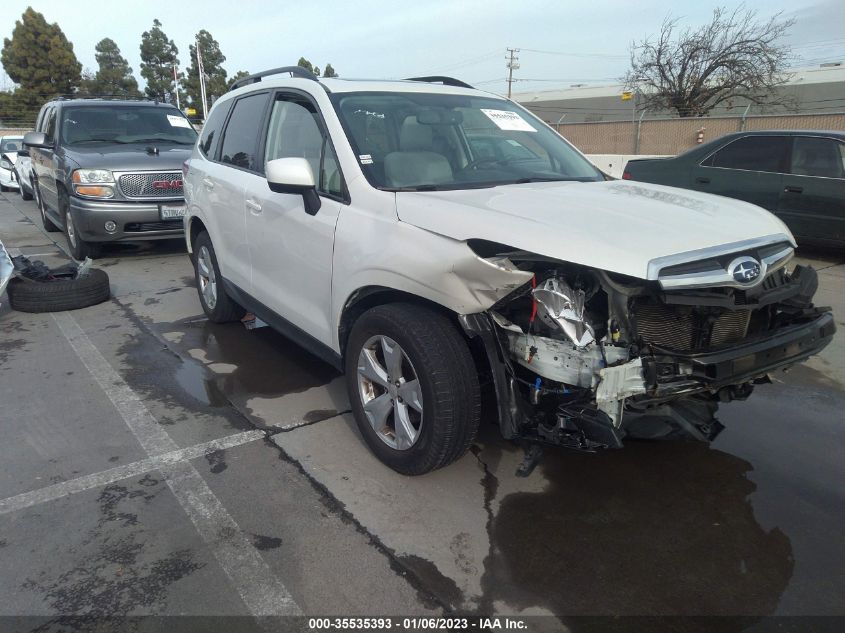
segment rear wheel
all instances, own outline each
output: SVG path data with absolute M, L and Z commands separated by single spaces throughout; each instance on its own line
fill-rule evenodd
M 240 320 L 246 313 L 245 309 L 228 296 L 223 285 L 215 252 L 210 237 L 207 232 L 201 232 L 194 243 L 194 263 L 196 283 L 201 304 L 206 315 L 212 322 L 221 323 Z
M 94 259 L 100 254 L 100 245 L 97 243 L 86 241 L 81 238 L 77 229 L 74 223 L 68 198 L 66 193 L 60 190 L 59 193 L 59 204 L 60 210 L 63 216 L 65 225 L 64 230 L 67 241 L 72 257 L 77 260 L 83 260 L 88 257 Z
M 376 307 L 363 314 L 354 325 L 346 350 L 346 380 L 353 411 L 359 430 L 370 448 L 382 462 L 404 475 L 420 475 L 452 463 L 466 453 L 477 432 L 480 414 L 480 400 L 478 376 L 467 345 L 455 327 L 445 316 L 431 309 L 411 304 L 390 304 Z

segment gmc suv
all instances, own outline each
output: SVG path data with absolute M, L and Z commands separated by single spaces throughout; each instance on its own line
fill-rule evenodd
M 503 437 L 588 451 L 621 446 L 624 437 L 692 437 L 706 442 L 722 429 L 714 414 L 718 403 L 747 397 L 772 372 L 806 359 L 829 343 L 836 329 L 830 310 L 812 305 L 818 277 L 810 266 L 788 267 L 796 243 L 782 221 L 755 205 L 698 192 L 608 179 L 557 133 L 519 105 L 445 76 L 391 82 L 318 79 L 303 69 L 288 67 L 247 77 L 215 103 L 187 168 L 185 232 L 203 311 L 215 323 L 241 319 L 246 310 L 345 372 L 352 410 L 363 439 L 383 462 L 404 474 L 420 474 L 453 462 L 470 447 L 482 415 L 497 420 Z
M 189 156 L 197 135 L 187 118 L 175 107 L 157 102 L 59 98 L 45 104 L 38 115 L 35 131 L 25 135 L 23 144 L 30 148 L 33 178 L 33 193 L 40 210 L 44 228 L 49 231 L 64 230 L 73 258 L 97 257 L 102 242 L 149 240 L 180 238 L 185 207 L 182 182 L 182 164 Z

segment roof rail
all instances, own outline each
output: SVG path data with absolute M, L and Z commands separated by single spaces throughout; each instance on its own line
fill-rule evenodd
M 411 81 L 435 83 L 440 83 L 444 85 L 474 89 L 474 87 L 458 79 L 446 76 L 427 76 L 423 77 L 406 78 L 407 81 Z
M 288 73 L 295 77 L 299 77 L 319 82 L 318 77 L 308 70 L 300 66 L 288 66 L 264 71 L 250 75 L 233 83 L 229 90 L 230 91 L 234 90 L 248 84 L 260 82 L 263 77 L 279 74 Z
M 141 101 L 163 103 L 156 99 L 145 96 L 138 97 L 119 95 L 88 95 L 84 96 L 74 95 L 60 95 L 52 98 L 50 101 L 86 100 L 99 100 L 130 101 Z

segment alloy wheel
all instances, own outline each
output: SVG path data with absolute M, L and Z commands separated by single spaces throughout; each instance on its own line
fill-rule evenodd
M 397 450 L 409 450 L 420 437 L 423 421 L 423 400 L 419 378 L 408 356 L 397 342 L 387 336 L 377 335 L 369 338 L 360 351 L 357 367 L 358 386 L 365 416 L 378 437 L 387 445 Z
M 217 302 L 217 285 L 216 276 L 210 253 L 207 247 L 203 245 L 200 247 L 197 259 L 197 266 L 200 289 L 204 300 L 209 310 L 213 310 Z

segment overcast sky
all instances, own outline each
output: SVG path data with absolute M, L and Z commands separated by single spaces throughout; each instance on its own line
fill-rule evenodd
M 0 36 L 10 38 L 15 22 L 30 4 L 50 22 L 57 22 L 71 42 L 82 65 L 95 70 L 94 45 L 105 36 L 116 41 L 139 79 L 139 47 L 141 34 L 158 17 L 167 35 L 176 41 L 183 69 L 188 63 L 188 46 L 197 30 L 206 29 L 219 41 L 230 75 L 239 70 L 256 71 L 294 63 L 303 55 L 322 69 L 328 61 L 344 77 L 398 78 L 428 74 L 449 74 L 495 92 L 504 92 L 506 47 L 520 47 L 517 92 L 558 88 L 575 83 L 612 83 L 626 72 L 630 41 L 655 32 L 668 11 L 694 26 L 707 21 L 715 5 L 738 6 L 739 2 L 621 0 L 588 2 L 525 0 L 418 0 L 414 2 L 373 0 L 289 2 L 275 6 L 265 0 L 203 0 L 191 2 L 154 3 L 126 0 L 116 3 L 56 0 L 2 0 Z M 797 21 L 787 41 L 806 66 L 845 58 L 845 0 L 792 0 L 779 6 L 762 0 L 749 0 L 745 5 L 758 9 L 762 18 L 781 10 Z

